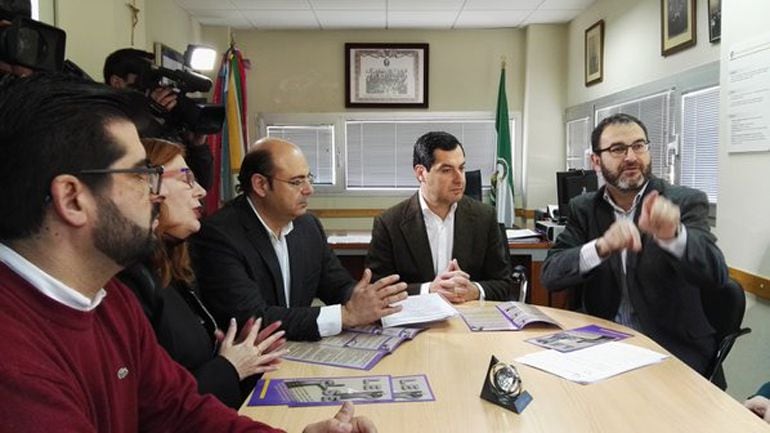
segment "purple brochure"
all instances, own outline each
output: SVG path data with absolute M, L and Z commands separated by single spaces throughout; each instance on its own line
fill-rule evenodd
M 290 396 L 288 388 L 285 385 L 283 379 L 261 379 L 257 383 L 249 401 L 248 406 L 288 405 L 290 401 Z
M 431 401 L 435 401 L 435 397 L 430 386 L 426 374 L 420 374 L 422 375 L 402 376 L 391 377 L 391 381 L 393 393 L 393 402 L 408 402 Z
M 589 325 L 582 327 L 563 331 L 538 337 L 527 339 L 526 341 L 539 346 L 556 350 L 560 352 L 570 352 L 608 342 L 621 340 L 632 336 L 632 334 L 617 331 L 596 325 Z
M 391 402 L 393 399 L 390 376 L 386 375 L 378 376 L 346 377 L 332 377 L 285 379 L 284 383 L 290 394 L 289 407 L 328 405 L 338 405 L 344 401 L 351 401 L 359 404 L 368 403 Z

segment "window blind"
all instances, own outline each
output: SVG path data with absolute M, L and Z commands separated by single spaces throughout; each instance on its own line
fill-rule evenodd
M 432 131 L 445 131 L 454 135 L 463 145 L 466 155 L 466 170 L 481 170 L 483 187 L 489 187 L 491 176 L 495 169 L 496 133 L 493 120 L 456 120 L 429 120 L 419 121 L 403 120 L 349 121 L 345 122 L 346 140 L 346 188 L 351 189 L 412 189 L 418 186 L 413 170 L 413 149 L 416 139 L 425 133 Z M 511 129 L 511 136 L 515 137 L 513 123 Z
M 680 177 L 680 184 L 704 191 L 707 195 L 710 203 L 716 203 L 718 190 L 718 156 L 719 134 L 719 86 L 704 89 L 688 93 L 682 95 L 682 123 L 680 161 L 681 166 Z
M 304 153 L 311 171 L 315 175 L 315 184 L 333 185 L 335 181 L 334 176 L 334 165 L 335 161 L 334 154 L 334 130 L 333 125 L 303 126 L 286 126 L 272 125 L 266 127 L 267 136 L 284 139 L 297 145 Z

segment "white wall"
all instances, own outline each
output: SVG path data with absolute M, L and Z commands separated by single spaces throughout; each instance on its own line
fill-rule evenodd
M 526 201 L 516 200 L 516 205 L 527 209 L 544 208 L 547 204 L 556 202 L 555 172 L 565 168 L 565 139 L 563 115 L 565 107 L 566 81 L 567 77 L 566 58 L 567 27 L 563 25 L 533 25 L 526 28 L 525 76 L 523 122 L 523 138 L 526 156 Z
M 707 0 L 697 0 L 696 46 L 666 57 L 661 56 L 660 37 L 660 0 L 597 0 L 591 7 L 573 20 L 569 26 L 568 45 L 568 77 L 567 106 L 575 105 L 678 73 L 700 65 L 718 60 L 720 44 L 709 44 L 707 20 L 706 16 Z M 604 78 L 601 83 L 588 87 L 584 85 L 584 31 L 600 19 L 605 20 Z
M 770 192 L 770 182 L 766 179 L 770 170 L 770 152 L 727 154 L 728 137 L 727 132 L 727 54 L 733 45 L 758 36 L 770 34 L 766 19 L 770 14 L 770 2 L 765 0 L 722 1 L 722 47 L 720 76 L 721 90 L 720 125 L 720 150 L 719 203 L 717 224 L 720 243 L 730 266 L 766 277 L 770 276 Z M 753 332 L 739 341 L 728 359 L 726 370 L 731 395 L 741 399 L 755 391 L 760 384 L 770 380 L 770 302 L 749 294 L 744 325 L 753 328 Z
M 67 32 L 66 57 L 76 63 L 97 81 L 102 81 L 102 71 L 104 60 L 111 52 L 121 48 L 131 47 L 131 13 L 126 0 L 55 0 L 55 25 Z M 195 21 L 172 0 L 136 0 L 136 6 L 140 9 L 139 20 L 135 30 L 133 47 L 153 51 L 153 42 L 162 42 L 180 51 L 184 50 L 187 44 L 197 42 L 200 38 L 200 25 Z

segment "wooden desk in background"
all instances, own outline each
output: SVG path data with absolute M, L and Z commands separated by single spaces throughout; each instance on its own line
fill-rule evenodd
M 527 273 L 530 283 L 530 293 L 528 302 L 533 304 L 565 308 L 568 303 L 567 292 L 563 292 L 551 294 L 540 284 L 540 275 L 542 264 L 547 254 L 550 244 L 547 240 L 537 242 L 509 242 L 509 249 L 513 265 L 522 265 L 527 269 Z M 365 264 L 365 260 L 369 245 L 370 233 L 361 231 L 341 231 L 329 230 L 328 234 L 330 239 L 329 243 L 333 250 L 340 260 L 343 266 L 357 279 L 362 275 Z
M 660 363 L 638 369 L 589 385 L 581 385 L 524 365 L 517 364 L 525 389 L 534 397 L 532 402 L 520 416 L 483 400 L 479 396 L 491 354 L 508 363 L 519 356 L 543 349 L 523 341 L 529 338 L 554 332 L 554 328 L 528 328 L 524 331 L 472 333 L 458 316 L 432 327 L 401 346 L 369 371 L 364 371 L 287 361 L 283 362 L 279 371 L 267 374 L 272 378 L 380 375 L 407 375 L 426 374 L 436 398 L 434 402 L 408 403 L 359 404 L 355 413 L 371 417 L 381 433 L 422 432 L 525 432 L 529 433 L 638 432 L 681 432 L 716 433 L 733 432 L 748 433 L 769 431 L 766 423 L 676 358 L 670 357 Z M 293 408 L 281 407 L 244 407 L 239 413 L 291 432 L 300 432 L 306 424 L 331 417 L 337 410 L 336 406 Z M 663 349 L 647 337 L 611 322 L 573 312 L 544 307 L 544 311 L 567 329 L 594 324 L 636 334 L 623 342 L 665 353 Z

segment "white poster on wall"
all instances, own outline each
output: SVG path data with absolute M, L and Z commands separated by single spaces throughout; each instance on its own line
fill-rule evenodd
M 727 105 L 729 152 L 745 152 L 770 151 L 770 33 L 761 37 L 737 44 L 731 47 L 728 53 L 728 62 L 727 96 L 726 101 Z

